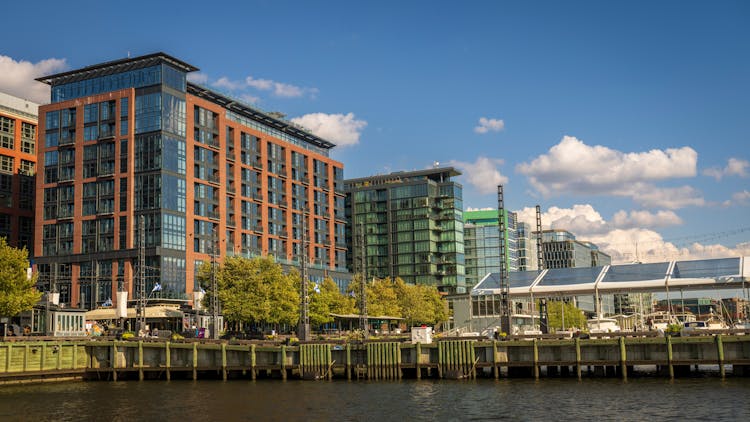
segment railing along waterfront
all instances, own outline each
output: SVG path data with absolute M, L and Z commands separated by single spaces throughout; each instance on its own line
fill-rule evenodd
M 628 337 L 614 334 L 599 338 L 544 338 L 497 340 L 454 338 L 437 340 L 431 343 L 413 343 L 389 339 L 362 342 L 326 341 L 290 345 L 263 341 L 216 341 L 200 340 L 166 341 L 158 339 L 115 340 L 110 338 L 88 339 L 26 338 L 0 342 L 0 382 L 57 378 L 80 378 L 101 380 L 144 379 L 244 379 L 387 380 L 432 378 L 459 379 L 514 377 L 563 377 L 614 376 L 623 378 L 647 372 L 671 378 L 688 375 L 700 366 L 707 366 L 720 377 L 750 375 L 750 335 L 731 333 L 686 337 Z

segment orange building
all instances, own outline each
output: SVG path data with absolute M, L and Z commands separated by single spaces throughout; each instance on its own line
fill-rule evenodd
M 9 245 L 16 247 L 26 247 L 29 252 L 29 256 L 33 258 L 34 202 L 34 175 L 36 171 L 36 152 L 37 114 L 38 104 L 0 92 L 0 237 L 5 237 Z
M 166 300 L 189 301 L 200 287 L 193 279 L 198 266 L 212 257 L 272 255 L 285 266 L 296 266 L 300 262 L 302 230 L 306 230 L 308 264 L 312 278 L 330 276 L 343 285 L 350 277 L 345 268 L 343 165 L 328 157 L 332 144 L 287 121 L 206 88 L 186 81 L 186 74 L 198 68 L 162 53 L 108 62 L 38 79 L 51 86 L 51 104 L 40 107 L 40 130 L 39 166 L 44 170 L 37 179 L 36 262 L 42 283 L 59 292 L 62 303 L 89 309 L 113 297 L 120 286 L 138 298 L 138 263 L 143 250 L 146 293 Z M 158 281 L 161 291 L 153 290 Z

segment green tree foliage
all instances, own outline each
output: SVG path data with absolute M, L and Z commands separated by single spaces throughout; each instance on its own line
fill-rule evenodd
M 367 308 L 369 316 L 401 316 L 401 311 L 398 295 L 395 287 L 395 283 L 387 279 L 379 279 L 375 278 L 372 282 L 368 283 L 366 288 L 367 296 Z
M 318 287 L 319 292 L 315 291 L 314 283 L 310 283 L 310 298 L 309 313 L 311 325 L 315 326 L 319 326 L 323 324 L 333 322 L 333 318 L 329 314 L 350 314 L 356 312 L 353 298 L 349 296 L 342 294 L 333 280 L 328 276 Z
M 431 326 L 448 320 L 448 310 L 445 302 L 438 291 L 434 286 L 406 284 L 402 279 L 397 278 L 393 281 L 386 279 L 376 279 L 367 283 L 367 307 L 369 316 L 394 316 L 404 318 L 407 327 L 424 324 Z M 354 279 L 347 289 L 347 293 L 353 293 L 356 298 L 356 311 L 359 312 L 361 301 L 359 283 L 359 275 L 355 275 Z
M 218 298 L 221 304 L 223 317 L 229 322 L 251 323 L 294 324 L 298 321 L 299 311 L 299 294 L 294 281 L 294 275 L 284 274 L 281 266 L 274 261 L 272 257 L 257 257 L 250 259 L 242 257 L 227 257 L 216 271 Z M 207 263 L 200 267 L 197 278 L 207 292 L 203 302 L 207 309 L 210 304 L 211 264 Z
M 35 274 L 30 278 L 27 277 L 27 268 L 29 268 L 28 253 L 25 248 L 21 249 L 14 248 L 9 246 L 4 238 L 0 238 L 0 316 L 14 316 L 21 312 L 31 309 L 41 298 L 41 293 L 35 289 L 37 275 Z
M 548 325 L 551 330 L 559 330 L 563 329 L 563 315 L 562 311 L 564 310 L 564 328 L 569 329 L 573 328 L 584 329 L 587 327 L 586 321 L 587 321 L 586 317 L 582 310 L 576 307 L 571 303 L 566 303 L 562 301 L 552 300 L 547 300 L 548 318 Z

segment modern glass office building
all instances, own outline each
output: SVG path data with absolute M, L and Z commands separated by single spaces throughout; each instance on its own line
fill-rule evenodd
M 506 270 L 511 271 L 518 271 L 519 264 L 517 218 L 515 213 L 505 210 L 503 214 L 505 233 L 500 233 L 499 222 L 499 215 L 497 210 L 480 210 L 476 211 L 464 211 L 464 218 L 465 263 L 467 284 L 473 287 L 488 274 L 500 272 L 500 242 L 505 241 L 506 261 Z
M 14 247 L 26 247 L 29 252 L 29 257 L 33 257 L 34 207 L 34 176 L 36 172 L 37 112 L 38 104 L 4 93 L 0 92 L 0 237 L 5 237 L 8 244 Z
M 289 122 L 207 88 L 186 81 L 186 75 L 198 68 L 166 54 L 157 53 L 99 64 L 38 79 L 51 86 L 51 103 L 40 108 L 40 145 L 38 155 L 40 171 L 36 186 L 36 264 L 43 287 L 57 289 L 61 302 L 73 307 L 92 308 L 114 296 L 119 285 L 136 297 L 141 293 L 135 290 L 139 251 L 145 252 L 146 289 L 150 293 L 157 282 L 162 286 L 158 296 L 188 302 L 198 287 L 194 279 L 196 267 L 214 257 L 272 255 L 285 265 L 296 265 L 301 258 L 302 231 L 306 229 L 309 266 L 344 283 L 347 276 L 345 268 L 343 165 L 327 155 L 334 145 Z
M 461 173 L 449 167 L 407 172 L 399 172 L 344 181 L 347 217 L 350 223 L 347 230 L 348 266 L 351 271 L 365 274 L 369 277 L 390 278 L 399 277 L 408 283 L 434 285 L 442 292 L 467 292 L 464 264 L 464 249 L 462 205 L 462 186 L 452 179 Z

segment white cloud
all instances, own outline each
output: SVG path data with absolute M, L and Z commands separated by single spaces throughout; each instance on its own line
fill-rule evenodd
M 733 157 L 728 160 L 727 164 L 723 169 L 714 167 L 703 170 L 703 174 L 714 178 L 718 181 L 725 176 L 729 176 L 748 177 L 750 168 L 750 161 L 739 159 Z
M 746 190 L 742 190 L 744 191 L 734 193 L 732 196 L 732 201 L 736 204 L 745 205 L 750 203 L 750 191 Z
M 626 153 L 600 145 L 590 146 L 572 136 L 565 136 L 559 143 L 551 148 L 547 154 L 540 155 L 529 163 L 521 163 L 515 168 L 518 172 L 527 176 L 532 186 L 545 197 L 568 194 L 607 195 L 630 197 L 643 205 L 671 208 L 677 208 L 688 205 L 703 205 L 703 200 L 697 191 L 687 186 L 673 189 L 662 189 L 655 186 L 652 182 L 676 178 L 692 177 L 696 175 L 697 152 L 689 147 Z M 675 202 L 667 204 L 655 197 L 655 193 L 666 194 Z
M 245 80 L 247 86 L 252 87 L 259 90 L 272 90 L 274 83 L 272 80 L 262 79 L 255 79 L 251 76 L 248 76 Z
M 36 81 L 35 78 L 50 75 L 64 71 L 67 67 L 65 59 L 57 59 L 53 58 L 42 60 L 36 63 L 32 63 L 24 60 L 17 61 L 8 56 L 0 55 L 0 91 L 41 104 L 49 103 L 50 99 L 50 87 L 43 83 Z
M 460 169 L 467 181 L 477 189 L 479 193 L 488 194 L 496 191 L 499 184 L 507 184 L 508 178 L 500 173 L 497 167 L 503 164 L 503 160 L 479 156 L 474 163 L 465 162 L 453 160 L 449 161 L 449 165 Z
M 644 210 L 632 210 L 629 212 L 620 210 L 612 217 L 611 224 L 615 227 L 623 229 L 629 228 L 662 227 L 678 225 L 683 224 L 683 220 L 671 210 L 661 210 L 655 213 Z
M 481 134 L 485 134 L 491 131 L 498 132 L 504 130 L 505 125 L 503 119 L 495 119 L 491 118 L 481 117 L 479 120 L 479 125 L 474 128 L 474 132 Z
M 217 88 L 226 90 L 233 91 L 244 89 L 245 85 L 242 81 L 233 81 L 226 77 L 222 77 L 217 80 L 211 83 L 212 86 Z
M 703 206 L 707 204 L 699 191 L 689 186 L 685 186 L 673 188 L 660 188 L 647 184 L 642 184 L 638 185 L 634 185 L 629 188 L 622 191 L 615 191 L 623 196 L 631 196 L 637 202 L 645 207 L 675 209 L 683 208 L 689 206 Z
M 249 75 L 245 80 L 245 85 L 261 91 L 270 91 L 275 95 L 279 97 L 292 98 L 301 97 L 307 95 L 313 97 L 320 91 L 316 88 L 311 88 L 301 87 L 294 85 L 275 81 L 267 79 L 256 79 Z
M 239 95 L 239 99 L 249 104 L 256 104 L 260 102 L 260 98 L 259 97 L 248 94 L 244 93 L 246 94 L 241 94 Z
M 472 207 L 468 207 L 465 211 L 493 211 L 497 209 L 495 208 L 490 207 L 476 208 Z
M 306 128 L 314 134 L 322 138 L 330 141 L 340 146 L 346 146 L 358 144 L 362 130 L 367 126 L 367 122 L 363 120 L 358 120 L 352 112 L 345 114 L 336 114 L 314 113 L 292 118 L 291 121 Z
M 208 75 L 204 73 L 198 72 L 187 73 L 187 80 L 194 83 L 199 84 L 206 84 L 208 81 Z
M 671 211 L 662 211 L 655 213 L 643 211 L 618 211 L 610 221 L 606 221 L 591 205 L 586 204 L 565 208 L 552 207 L 542 214 L 543 229 L 555 228 L 568 230 L 575 235 L 577 240 L 593 242 L 603 251 L 611 255 L 613 263 L 624 263 L 636 261 L 645 262 L 656 262 L 677 259 L 697 259 L 747 255 L 750 251 L 750 244 L 742 244 L 732 247 L 717 244 L 705 245 L 698 242 L 682 245 L 665 240 L 660 234 L 650 228 L 678 224 L 683 221 Z M 517 212 L 520 220 L 536 226 L 535 208 L 527 207 Z

